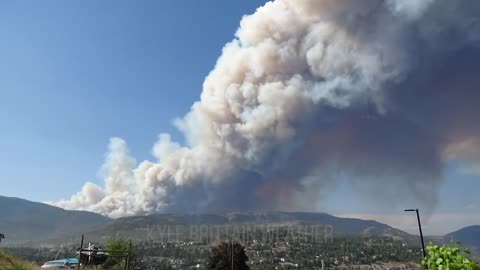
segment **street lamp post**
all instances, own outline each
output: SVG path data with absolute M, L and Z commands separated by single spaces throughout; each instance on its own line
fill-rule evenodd
M 425 259 L 427 255 L 426 252 L 424 241 L 423 235 L 422 231 L 420 218 L 419 211 L 418 209 L 407 209 L 404 211 L 409 212 L 416 212 L 417 218 L 419 229 L 421 240 L 422 246 L 423 256 Z

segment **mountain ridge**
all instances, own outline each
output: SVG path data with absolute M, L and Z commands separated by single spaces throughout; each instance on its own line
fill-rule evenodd
M 463 244 L 470 247 L 475 247 L 475 248 L 480 250 L 480 225 L 470 225 L 445 235 L 445 239 L 448 240 L 460 241 Z
M 43 240 L 71 234 L 95 229 L 96 227 L 107 223 L 110 219 L 99 214 L 85 211 L 76 211 L 66 210 L 61 208 L 38 202 L 34 202 L 19 198 L 13 197 L 0 196 L 0 232 L 5 234 L 6 237 L 2 243 L 11 244 L 26 242 L 34 240 Z
M 336 235 L 364 235 L 368 234 L 393 237 L 411 241 L 418 241 L 418 236 L 412 235 L 388 225 L 374 220 L 367 220 L 345 217 L 338 217 L 325 213 L 303 212 L 266 211 L 191 213 L 176 213 L 154 214 L 143 216 L 135 216 L 111 219 L 102 215 L 86 211 L 67 210 L 47 204 L 13 197 L 0 196 L 0 207 L 2 211 L 0 217 L 0 232 L 6 234 L 5 244 L 18 244 L 58 239 L 72 238 L 84 233 L 97 237 L 103 237 L 116 234 L 130 234 L 141 235 L 142 229 L 160 225 L 204 225 L 209 224 L 214 225 L 243 224 L 288 224 L 292 225 L 299 224 L 310 224 L 331 225 L 335 230 Z M 480 225 L 475 225 L 459 229 L 440 238 L 445 239 L 454 239 L 462 241 L 469 246 L 480 247 Z M 468 239 L 477 239 L 473 243 Z

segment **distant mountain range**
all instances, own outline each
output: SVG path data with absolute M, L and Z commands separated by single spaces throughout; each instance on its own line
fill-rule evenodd
M 480 251 L 480 225 L 472 225 L 474 226 L 469 226 L 448 234 L 445 237 L 446 240 L 453 240 L 462 242 L 462 244 L 467 246 L 474 247 Z
M 165 229 L 181 226 L 191 231 L 187 226 L 208 225 L 220 226 L 243 225 L 256 225 L 267 224 L 272 226 L 313 225 L 331 226 L 334 236 L 363 235 L 388 236 L 410 242 L 418 242 L 418 237 L 375 221 L 350 218 L 341 218 L 323 213 L 279 212 L 250 212 L 228 213 L 194 214 L 159 214 L 122 218 L 114 220 L 98 214 L 82 211 L 70 211 L 49 205 L 20 199 L 0 196 L 0 233 L 4 233 L 6 238 L 2 244 L 13 245 L 32 245 L 41 243 L 69 241 L 78 241 L 81 234 L 85 234 L 91 239 L 97 240 L 114 235 L 125 236 L 140 240 L 146 240 L 153 227 L 165 233 Z M 471 226 L 449 234 L 443 237 L 443 240 L 453 239 L 460 241 L 469 246 L 480 248 L 480 226 Z
M 0 233 L 5 234 L 5 238 L 2 244 L 19 244 L 31 241 L 39 241 L 71 235 L 93 230 L 99 226 L 109 223 L 110 219 L 101 215 L 89 212 L 81 211 L 69 211 L 64 209 L 41 203 L 28 201 L 23 199 L 0 196 Z

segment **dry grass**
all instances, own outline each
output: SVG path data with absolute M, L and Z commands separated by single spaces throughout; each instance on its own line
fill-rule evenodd
M 0 269 L 3 270 L 40 270 L 40 268 L 34 264 L 33 263 L 29 263 L 16 258 L 13 256 L 2 250 L 0 250 Z

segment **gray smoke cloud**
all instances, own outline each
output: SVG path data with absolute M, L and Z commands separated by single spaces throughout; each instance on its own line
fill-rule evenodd
M 162 133 L 151 151 L 156 160 L 137 163 L 129 154 L 126 143 L 118 138 L 111 139 L 106 161 L 101 170 L 104 187 L 89 183 L 69 199 L 54 203 L 64 208 L 88 210 L 115 217 L 161 212 L 184 211 L 267 209 L 315 209 L 315 198 L 321 198 L 334 187 L 338 179 L 346 179 L 368 197 L 373 194 L 386 205 L 394 205 L 401 200 L 410 199 L 431 208 L 435 205 L 437 188 L 441 182 L 445 162 L 451 159 L 465 160 L 465 169 L 475 172 L 480 166 L 479 86 L 480 50 L 480 2 L 465 0 L 341 0 L 277 0 L 266 4 L 253 14 L 243 18 L 235 39 L 225 46 L 216 66 L 206 78 L 200 100 L 194 104 L 188 114 L 175 122 L 188 141 L 186 147 L 173 141 L 170 135 Z

